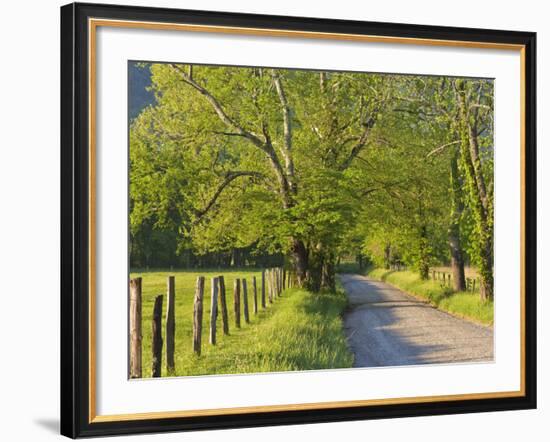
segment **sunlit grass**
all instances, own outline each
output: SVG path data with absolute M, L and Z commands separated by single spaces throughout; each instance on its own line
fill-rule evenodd
M 143 304 L 143 377 L 151 377 L 151 320 L 155 295 L 166 293 L 166 280 L 169 275 L 175 275 L 176 295 L 176 317 L 175 376 L 269 372 L 351 367 L 352 356 L 347 349 L 340 315 L 346 305 L 346 297 L 342 292 L 314 294 L 301 289 L 288 289 L 263 311 L 260 300 L 261 272 L 252 270 L 224 270 L 199 271 L 197 272 L 150 272 L 132 273 L 131 277 L 142 276 Z M 224 275 L 228 308 L 230 334 L 226 336 L 222 334 L 221 313 L 217 320 L 217 343 L 214 347 L 208 341 L 210 314 L 210 299 L 211 277 Z M 192 325 L 194 288 L 197 276 L 206 276 L 201 357 L 192 352 Z M 241 303 L 241 329 L 235 327 L 233 307 L 233 283 L 236 278 L 246 278 L 248 283 L 248 295 L 250 315 L 250 325 L 244 322 Z M 258 315 L 253 314 L 252 276 L 256 276 L 258 287 Z M 165 346 L 163 352 L 162 376 L 167 376 Z M 163 335 L 165 330 L 166 296 L 163 305 Z
M 479 293 L 465 292 L 453 292 L 451 288 L 443 286 L 440 282 L 431 280 L 421 280 L 417 273 L 410 271 L 396 271 L 377 268 L 370 271 L 367 276 L 375 279 L 387 282 L 404 291 L 427 300 L 433 305 L 443 310 L 464 318 L 470 319 L 477 322 L 487 325 L 492 325 L 494 318 L 494 306 L 492 301 L 485 302 L 480 299 Z

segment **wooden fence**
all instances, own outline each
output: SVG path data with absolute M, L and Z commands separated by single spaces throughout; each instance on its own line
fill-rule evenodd
M 440 283 L 441 286 L 452 287 L 452 282 L 453 278 L 451 273 L 433 270 L 429 271 L 429 278 Z M 466 290 L 470 292 L 474 292 L 480 287 L 480 283 L 479 276 L 475 278 L 465 278 Z M 407 267 L 402 264 L 390 264 L 390 270 L 396 271 L 400 271 L 407 270 Z
M 260 285 L 254 275 L 251 279 L 251 287 L 247 278 L 235 278 L 233 289 L 233 301 L 235 328 L 241 328 L 241 312 L 245 323 L 250 324 L 249 295 L 252 303 L 252 314 L 257 315 L 260 307 L 265 310 L 268 304 L 273 304 L 277 298 L 281 297 L 284 290 L 293 287 L 296 281 L 294 272 L 279 267 L 262 270 Z M 152 321 L 152 356 L 150 369 L 152 377 L 161 377 L 162 353 L 165 342 L 166 354 L 166 372 L 170 375 L 175 373 L 175 336 L 176 320 L 175 313 L 176 281 L 175 276 L 167 276 L 167 298 L 165 322 L 165 341 L 162 332 L 162 310 L 164 295 L 160 294 L 155 297 Z M 142 378 L 142 277 L 130 279 L 129 350 L 129 378 Z M 224 335 L 228 335 L 230 330 L 228 315 L 225 281 L 224 275 L 211 278 L 209 333 L 209 344 L 215 346 L 217 342 L 217 317 L 221 314 L 221 329 Z M 193 309 L 192 334 L 192 351 L 200 357 L 202 345 L 203 313 L 205 282 L 205 276 L 199 276 L 196 281 Z
M 441 282 L 441 286 L 452 287 L 452 283 L 453 277 L 451 273 L 444 272 L 433 270 L 430 273 L 430 279 Z M 475 292 L 477 287 L 479 290 L 479 277 L 475 278 L 465 278 L 466 291 Z

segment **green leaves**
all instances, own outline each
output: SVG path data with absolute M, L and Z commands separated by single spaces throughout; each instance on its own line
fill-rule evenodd
M 331 257 L 344 254 L 369 254 L 377 263 L 387 260 L 388 246 L 394 259 L 419 268 L 448 258 L 446 233 L 451 216 L 449 169 L 451 154 L 461 147 L 461 127 L 455 80 L 447 78 L 361 73 L 322 72 L 278 69 L 151 64 L 152 86 L 157 103 L 144 109 L 130 128 L 130 221 L 133 244 L 138 249 L 150 248 L 154 232 L 165 232 L 166 247 L 199 254 L 231 251 L 235 248 L 249 248 L 261 253 L 289 253 L 294 240 L 302 241 L 309 252 Z M 468 102 L 470 123 L 479 122 L 479 168 L 487 179 L 488 194 L 492 202 L 492 82 L 460 79 L 470 97 L 481 91 L 481 99 Z M 461 220 L 467 240 L 480 235 L 470 197 L 465 196 Z M 466 186 L 470 186 L 462 160 L 459 169 Z M 474 256 L 474 248 L 465 247 Z

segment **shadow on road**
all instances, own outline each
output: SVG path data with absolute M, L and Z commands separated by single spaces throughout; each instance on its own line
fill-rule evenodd
M 459 319 L 434 308 L 427 303 L 419 300 L 385 283 L 371 280 L 359 275 L 341 275 L 341 280 L 348 296 L 349 306 L 344 316 L 344 328 L 350 349 L 355 355 L 354 367 L 372 367 L 425 364 L 492 361 L 493 357 L 493 334 L 491 329 Z

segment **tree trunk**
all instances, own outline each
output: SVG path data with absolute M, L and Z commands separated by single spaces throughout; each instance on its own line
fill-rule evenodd
M 429 243 L 427 235 L 427 228 L 425 224 L 421 226 L 420 236 L 419 259 L 419 268 L 418 268 L 421 280 L 425 280 L 429 279 L 429 256 L 428 251 Z
M 335 262 L 334 255 L 331 251 L 325 255 L 323 262 L 321 281 L 321 288 L 326 289 L 332 291 L 336 291 L 335 278 Z
M 493 300 L 494 296 L 493 260 L 493 253 L 492 236 L 485 235 L 482 253 L 482 257 L 479 271 L 481 276 L 480 287 L 480 298 L 484 301 L 488 301 Z
M 482 300 L 492 300 L 494 295 L 493 260 L 493 204 L 488 192 L 484 177 L 482 172 L 477 135 L 477 113 L 470 114 L 470 102 L 466 100 L 465 82 L 456 80 L 460 113 L 460 131 L 461 139 L 460 150 L 466 176 L 479 237 L 478 243 L 480 279 L 480 296 Z
M 304 244 L 302 240 L 294 239 L 293 238 L 291 248 L 291 253 L 296 273 L 297 282 L 300 287 L 304 286 L 306 282 L 308 269 L 308 253 Z
M 319 242 L 311 249 L 309 262 L 307 288 L 311 291 L 315 293 L 319 292 L 322 288 L 329 288 L 326 284 L 330 285 L 331 276 L 329 275 L 330 271 L 334 272 L 334 266 L 333 262 L 334 258 L 332 253 L 328 252 L 323 244 Z
M 448 239 L 451 257 L 451 266 L 452 268 L 454 291 L 464 291 L 466 287 L 465 280 L 464 263 L 459 223 L 463 208 L 461 197 L 461 185 L 459 177 L 458 164 L 458 151 L 455 150 L 451 159 L 450 170 L 451 198 L 451 210 L 450 223 L 448 231 Z
M 311 252 L 309 257 L 306 286 L 311 291 L 315 293 L 319 292 L 322 289 L 326 289 L 331 291 L 335 291 L 335 254 L 331 251 L 327 251 L 320 242 Z
M 465 277 L 463 253 L 462 253 L 460 237 L 458 230 L 455 225 L 450 227 L 449 234 L 449 242 L 451 257 L 451 264 L 453 279 L 453 289 L 456 291 L 464 291 L 466 287 L 465 282 Z
M 390 269 L 391 259 L 391 245 L 389 244 L 387 244 L 384 249 L 384 265 L 386 270 L 388 270 Z

